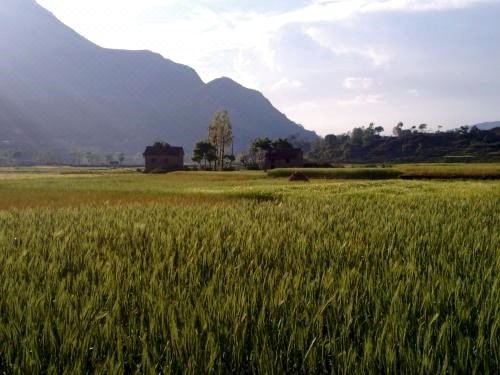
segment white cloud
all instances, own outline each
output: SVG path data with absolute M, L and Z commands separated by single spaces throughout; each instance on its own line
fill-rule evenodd
M 271 88 L 272 91 L 286 90 L 302 88 L 303 84 L 301 81 L 297 80 L 291 80 L 285 77 L 280 80 L 272 85 Z
M 303 101 L 296 104 L 288 108 L 288 110 L 293 111 L 293 110 L 297 111 L 308 112 L 308 111 L 321 112 L 319 111 L 322 107 L 322 104 L 320 104 L 320 101 L 310 101 L 306 100 L 308 101 Z
M 307 35 L 319 45 L 337 55 L 354 56 L 358 56 L 370 60 L 375 67 L 380 67 L 389 64 L 393 58 L 389 52 L 369 46 L 358 46 L 346 45 L 333 39 L 319 27 L 309 27 L 304 30 L 306 35 Z
M 366 105 L 379 104 L 383 103 L 383 99 L 382 95 L 376 94 L 372 94 L 374 95 L 363 95 L 355 96 L 357 97 L 351 99 L 347 99 L 337 100 L 337 105 L 342 106 L 355 106 Z
M 416 89 L 409 89 L 411 90 L 407 90 L 407 94 L 412 96 L 415 97 L 419 97 L 420 95 L 420 90 Z
M 372 87 L 373 85 L 373 79 L 364 77 L 349 77 L 344 80 L 343 85 L 345 88 L 355 90 L 368 89 Z
M 418 11 L 428 11 L 452 9 L 456 9 L 463 8 L 481 3 L 495 2 L 493 0 L 374 0 L 370 1 L 365 1 L 365 5 L 363 11 L 386 11 L 395 10 Z
M 390 118 L 395 116 L 394 102 L 410 100 L 413 106 L 425 99 L 430 91 L 423 86 L 418 89 L 420 75 L 415 75 L 417 64 L 408 64 L 410 57 L 402 58 L 402 47 L 390 37 L 366 38 L 366 31 L 378 25 L 362 25 L 362 16 L 367 13 L 401 11 L 410 12 L 440 11 L 448 9 L 461 9 L 481 3 L 498 3 L 499 0 L 311 0 L 306 6 L 281 12 L 262 12 L 237 10 L 240 4 L 234 0 L 39 0 L 40 4 L 49 8 L 63 21 L 91 40 L 105 47 L 132 49 L 148 49 L 158 52 L 175 61 L 189 65 L 196 69 L 205 81 L 221 76 L 229 76 L 248 87 L 260 89 L 289 116 L 309 127 L 351 126 L 350 120 L 376 114 Z M 281 37 L 291 30 L 301 30 L 323 49 L 313 56 L 297 52 L 296 59 L 283 59 L 287 52 Z M 403 79 L 406 86 L 399 86 L 390 91 L 371 93 L 375 83 L 382 82 L 387 91 L 391 81 Z M 332 23 L 342 23 L 342 30 L 355 36 L 348 41 L 330 31 Z M 350 96 L 343 97 L 339 82 L 347 89 L 364 91 L 352 91 Z M 420 53 L 428 53 L 417 46 L 410 46 Z M 446 71 L 448 67 L 443 59 L 442 70 Z M 332 53 L 339 59 L 331 58 Z
M 266 13 L 214 10 L 206 2 L 191 0 L 71 0 L 38 0 L 40 4 L 52 10 L 66 22 L 92 40 L 106 47 L 140 49 L 148 48 L 164 54 L 170 58 L 194 66 L 203 72 L 205 68 L 202 61 L 212 54 L 225 50 L 252 50 L 258 52 L 258 58 L 272 71 L 280 72 L 281 68 L 276 61 L 272 41 L 277 32 L 285 26 L 292 24 L 312 25 L 324 22 L 333 22 L 347 19 L 358 13 L 393 10 L 423 11 L 463 7 L 492 0 L 313 0 L 310 4 L 297 9 L 278 13 Z M 332 44 L 327 36 L 312 32 L 308 34 L 317 42 L 338 54 L 363 56 L 371 60 L 375 66 L 382 66 L 390 63 L 391 57 L 389 52 L 369 47 Z M 169 9 L 165 14 L 176 14 L 164 23 L 145 24 L 140 18 L 146 10 Z

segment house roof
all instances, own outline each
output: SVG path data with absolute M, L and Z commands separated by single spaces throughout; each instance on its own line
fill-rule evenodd
M 179 156 L 184 156 L 184 149 L 181 147 L 175 147 L 165 143 L 156 143 L 152 146 L 148 146 L 145 151 L 143 155 L 145 156 L 152 155 L 158 155 Z

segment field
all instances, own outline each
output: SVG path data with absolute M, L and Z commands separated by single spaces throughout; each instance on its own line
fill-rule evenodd
M 500 164 L 490 164 L 402 164 L 391 166 L 355 166 L 331 168 L 303 169 L 293 169 L 296 171 L 301 172 L 310 178 L 323 179 L 363 179 L 376 180 L 399 179 L 435 179 L 446 180 L 455 179 L 496 180 L 500 180 Z M 290 169 L 276 169 L 268 172 L 269 177 L 288 177 L 290 174 Z
M 498 373 L 500 369 L 500 181 L 479 180 L 400 180 L 315 179 L 308 183 L 293 183 L 284 178 L 272 178 L 261 172 L 229 173 L 181 172 L 168 175 L 145 175 L 127 170 L 89 170 L 40 168 L 20 170 L 0 168 L 0 373 L 328 373 L 359 374 L 372 373 L 450 374 Z M 431 167 L 405 166 L 427 170 Z

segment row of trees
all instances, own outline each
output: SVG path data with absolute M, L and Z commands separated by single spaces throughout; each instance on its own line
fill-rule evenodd
M 0 165 L 13 166 L 27 164 L 38 164 L 53 165 L 60 164 L 64 156 L 60 150 L 50 149 L 41 147 L 40 149 L 35 149 L 31 148 L 23 151 L 14 148 L 10 149 L 0 149 Z
M 124 163 L 125 159 L 125 155 L 121 152 L 102 154 L 94 152 L 83 152 L 75 150 L 71 154 L 72 164 L 77 165 L 98 165 L 102 164 L 113 165 L 117 164 L 120 165 Z
M 95 152 L 74 150 L 70 152 L 60 149 L 46 149 L 42 147 L 38 148 L 33 147 L 22 151 L 17 149 L 0 149 L 0 165 L 29 165 L 33 164 L 46 165 L 52 165 L 69 164 L 81 166 L 88 165 L 121 165 L 125 162 L 126 158 L 124 154 L 120 152 L 103 154 Z M 143 155 L 136 155 L 134 161 L 140 162 Z

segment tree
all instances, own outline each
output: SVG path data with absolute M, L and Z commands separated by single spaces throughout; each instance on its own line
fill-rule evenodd
M 120 164 L 124 164 L 123 163 L 125 159 L 125 158 L 124 154 L 120 152 L 120 153 L 117 154 L 117 158 Z
M 373 141 L 377 134 L 375 124 L 373 122 L 369 124 L 368 128 L 362 128 L 363 132 L 362 140 L 363 146 L 365 146 L 370 145 Z
M 418 127 L 419 131 L 424 132 L 427 130 L 428 126 L 427 124 L 423 123 L 424 124 L 420 124 Z
M 82 153 L 78 150 L 73 150 L 70 154 L 70 155 L 72 159 L 72 163 L 75 165 L 80 165 L 82 161 Z
M 111 154 L 106 154 L 105 157 L 106 161 L 108 165 L 111 165 L 114 159 L 113 155 Z
M 235 154 L 228 154 L 230 155 L 225 155 L 225 159 L 229 162 L 230 168 L 232 168 L 233 164 L 236 159 L 237 158 L 233 155 Z
M 193 149 L 192 161 L 199 164 L 201 167 L 201 163 L 204 159 L 200 151 L 195 149 L 194 151 Z
M 192 160 L 196 162 L 201 166 L 201 163 L 204 162 L 205 169 L 209 161 L 211 168 L 211 163 L 216 159 L 216 148 L 211 142 L 207 141 L 201 141 L 196 144 L 193 153 Z
M 362 128 L 357 128 L 357 127 L 353 129 L 351 133 L 351 142 L 353 145 L 360 146 L 362 145 L 363 141 L 364 132 Z
M 481 130 L 476 126 L 472 126 L 469 130 L 469 134 L 473 136 L 473 137 L 477 137 L 481 134 Z
M 461 126 L 461 127 L 457 129 L 457 133 L 463 135 L 469 134 L 468 133 L 470 129 L 469 126 Z
M 403 134 L 403 130 L 404 124 L 401 122 L 400 122 L 393 128 L 393 132 L 394 136 L 399 137 Z
M 208 153 L 207 152 L 206 160 L 208 161 L 210 169 L 212 169 L 212 163 L 215 163 L 217 160 L 217 153 L 215 147 Z
M 85 155 L 86 163 L 87 165 L 91 165 L 92 163 L 93 153 L 89 151 L 90 152 L 86 152 Z
M 285 150 L 292 149 L 293 147 L 293 146 L 287 139 L 279 138 L 273 142 L 272 143 L 272 148 L 280 150 Z
M 233 138 L 232 125 L 227 110 L 216 112 L 211 123 L 209 127 L 209 142 L 215 146 L 216 150 L 216 169 L 223 170 L 226 152 L 225 153 L 226 149 L 233 145 Z
M 275 150 L 287 150 L 295 148 L 288 140 L 283 138 L 279 138 L 274 141 L 266 137 L 267 138 L 257 138 L 252 141 L 250 148 L 247 154 L 240 159 L 246 166 L 250 168 L 257 167 L 257 164 L 264 159 L 267 152 Z
M 257 168 L 257 159 L 265 152 L 272 149 L 272 141 L 268 138 L 263 138 L 259 137 L 254 139 L 251 143 L 248 152 L 242 154 L 239 159 L 241 163 L 247 167 L 252 169 Z
M 318 141 L 316 140 L 311 140 L 299 134 L 294 134 L 286 138 L 295 148 L 299 148 L 303 150 L 303 152 L 308 152 L 311 150 L 311 146 L 313 142 Z
M 254 139 L 251 145 L 251 151 L 252 153 L 256 153 L 260 151 L 266 151 L 272 149 L 273 145 L 273 143 L 270 139 L 266 137 L 267 138 L 258 138 Z
M 101 162 L 101 158 L 100 155 L 92 152 L 87 152 L 85 155 L 85 157 L 87 161 L 87 165 L 95 166 L 97 165 Z
M 336 135 L 332 134 L 329 134 L 325 136 L 324 140 L 328 147 L 332 148 L 336 146 L 338 143 L 338 139 Z

